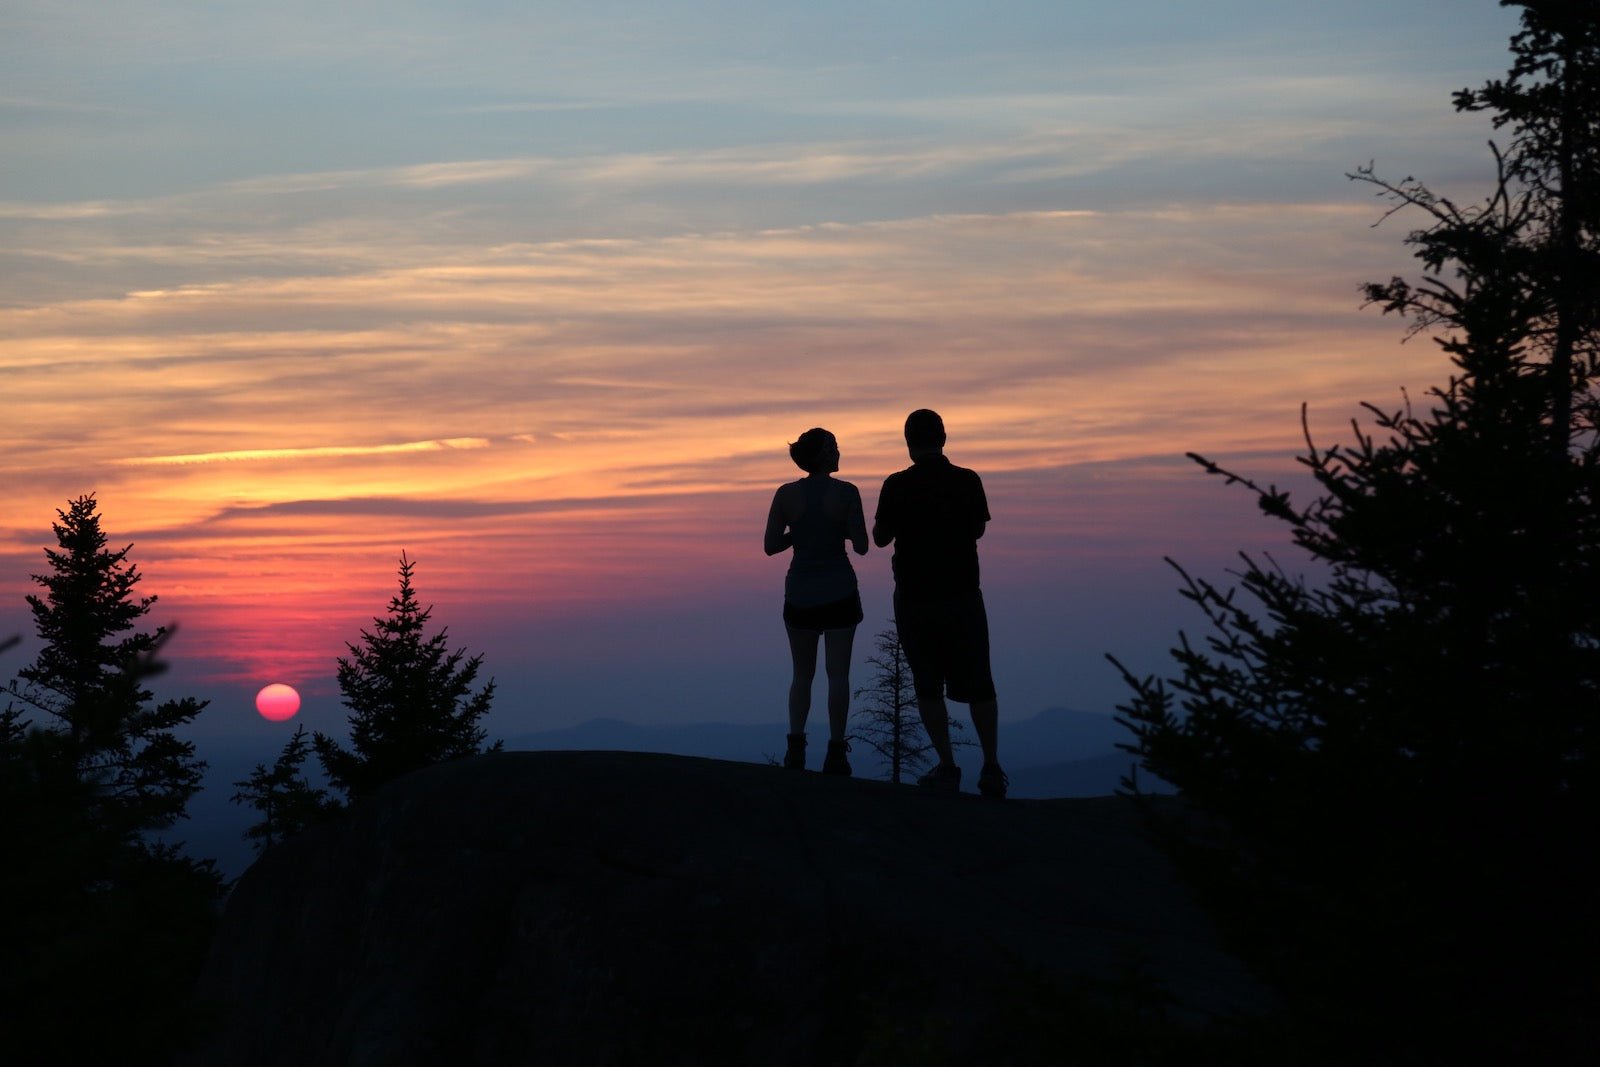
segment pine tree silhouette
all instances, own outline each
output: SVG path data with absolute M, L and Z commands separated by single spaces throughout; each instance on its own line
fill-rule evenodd
M 108 550 L 93 495 L 72 500 L 53 525 L 58 547 L 46 550 L 48 572 L 32 577 L 44 592 L 26 597 L 44 648 L 6 687 L 7 707 L 0 715 L 0 899 L 6 902 L 5 936 L 0 941 L 0 1031 L 8 1051 L 53 1062 L 168 1062 L 196 1032 L 187 1007 L 212 928 L 221 881 L 211 861 L 195 861 L 154 836 L 183 817 L 205 766 L 174 731 L 190 722 L 206 705 L 191 698 L 155 703 L 145 682 L 162 671 L 158 656 L 173 629 L 137 630 L 156 598 L 135 595 L 141 575 L 128 559 L 129 548 Z
M 886 760 L 889 781 L 896 784 L 934 762 L 937 758 L 923 728 L 917 706 L 912 675 L 895 627 L 891 625 L 874 636 L 875 653 L 865 661 L 873 670 L 872 681 L 853 692 L 853 696 L 861 702 L 852 714 L 854 728 L 850 739 L 859 741 Z M 972 745 L 958 735 L 965 727 L 951 716 L 949 722 L 953 746 Z
M 167 626 L 144 632 L 135 629 L 157 600 L 135 595 L 141 575 L 127 557 L 132 546 L 108 551 L 93 495 L 72 500 L 53 527 L 59 547 L 45 550 L 50 571 L 32 577 L 45 593 L 26 596 L 43 648 L 7 687 L 14 714 L 45 713 L 47 729 L 58 736 L 58 757 L 69 762 L 65 770 L 91 790 L 95 821 L 132 840 L 141 834 L 166 828 L 182 817 L 188 800 L 198 789 L 205 764 L 196 758 L 193 743 L 179 740 L 172 731 L 194 720 L 206 704 L 189 697 L 151 706 L 153 695 L 143 682 L 163 670 L 156 655 L 172 633 Z
M 399 567 L 399 592 L 389 601 L 387 617 L 374 617 L 372 629 L 361 631 L 360 642 L 346 644 L 351 657 L 338 659 L 337 679 L 346 707 L 350 709 L 350 749 L 318 731 L 312 741 L 330 784 L 353 800 L 406 773 L 437 762 L 499 749 L 502 742 L 483 748 L 486 732 L 478 723 L 490 710 L 495 686 L 493 680 L 473 691 L 483 657 L 467 657 L 464 650 L 449 650 L 446 628 L 428 637 L 425 632 L 433 609 L 421 607 L 412 585 L 415 563 L 402 554 Z
M 338 806 L 328 798 L 326 791 L 313 785 L 301 769 L 311 749 L 311 740 L 306 736 L 304 725 L 300 723 L 271 768 L 258 762 L 247 779 L 233 783 L 238 790 L 230 801 L 253 808 L 262 818 L 244 832 L 245 838 L 255 843 L 258 853 L 263 853 L 286 838 L 319 821 Z
M 1426 225 L 1408 236 L 1424 275 L 1364 286 L 1368 299 L 1427 333 L 1450 359 L 1452 376 L 1420 405 L 1365 406 L 1371 428 L 1355 424 L 1352 444 L 1318 448 L 1307 429 L 1303 463 L 1321 494 L 1307 505 L 1195 455 L 1206 471 L 1245 487 L 1329 576 L 1313 585 L 1270 559 L 1244 556 L 1231 589 L 1180 570 L 1183 596 L 1202 610 L 1209 632 L 1199 643 L 1180 634 L 1173 679 L 1126 677 L 1134 696 L 1120 711 L 1144 767 L 1177 786 L 1208 822 L 1183 825 L 1188 858 L 1257 964 L 1336 1019 L 1409 1025 L 1415 1055 L 1438 1056 L 1460 1018 L 1475 1019 L 1474 1040 L 1549 1041 L 1543 1056 L 1518 1047 L 1515 1058 L 1562 1059 L 1583 992 L 1566 981 L 1600 945 L 1586 885 L 1571 878 L 1572 859 L 1600 834 L 1600 407 L 1593 387 L 1600 381 L 1600 235 L 1595 208 L 1600 172 L 1600 11 L 1594 4 L 1526 3 L 1509 78 L 1456 94 L 1458 109 L 1490 109 L 1514 134 L 1508 151 L 1496 150 L 1497 182 L 1480 205 L 1464 207 L 1410 178 L 1390 183 L 1365 167 L 1351 177 L 1375 186 L 1395 210 L 1421 212 Z

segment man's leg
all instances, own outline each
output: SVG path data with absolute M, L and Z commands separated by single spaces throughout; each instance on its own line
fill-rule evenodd
M 936 605 L 906 597 L 897 586 L 894 603 L 897 632 L 904 655 L 912 674 L 918 712 L 927 736 L 939 759 L 938 766 L 917 778 L 920 786 L 952 791 L 959 790 L 960 770 L 954 761 L 949 732 L 949 716 L 943 694 L 944 682 Z
M 998 761 L 998 709 L 990 663 L 987 615 L 981 593 L 975 590 L 962 616 L 962 653 L 959 659 L 961 666 L 958 691 L 956 679 L 951 684 L 952 697 L 968 699 L 973 726 L 983 753 L 983 763 L 978 782 L 980 794 L 990 798 L 1003 799 L 1008 787 L 1008 779 Z
M 970 705 L 971 719 L 981 747 L 985 764 L 998 764 L 997 750 L 998 746 L 998 721 L 997 698 L 992 697 L 985 700 L 975 701 Z
M 916 696 L 917 707 L 925 731 L 939 759 L 941 765 L 948 766 L 953 765 L 954 761 L 949 732 L 949 717 L 946 703 L 942 695 L 937 693 L 926 695 L 919 692 Z
M 938 693 L 927 694 L 917 693 L 917 704 L 920 718 L 931 743 L 939 757 L 938 765 L 917 778 L 918 786 L 944 792 L 954 793 L 960 791 L 961 769 L 954 761 L 949 732 L 949 716 L 944 696 Z

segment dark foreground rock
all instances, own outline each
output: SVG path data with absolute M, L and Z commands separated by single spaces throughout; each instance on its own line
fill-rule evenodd
M 229 899 L 201 990 L 216 1025 L 199 1063 L 324 1065 L 733 1063 L 1130 1062 L 1129 1046 L 1144 1043 L 1150 1055 L 1215 1036 L 1218 1020 L 1260 1008 L 1263 999 L 1155 851 L 1141 839 L 1131 802 L 1118 798 L 1001 803 L 757 765 L 658 755 L 593 752 L 511 752 L 445 764 L 403 779 L 340 819 L 288 842 L 249 869 Z

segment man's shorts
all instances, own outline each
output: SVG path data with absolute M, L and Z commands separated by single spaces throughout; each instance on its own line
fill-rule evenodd
M 915 690 L 921 696 L 947 695 L 950 700 L 969 704 L 994 699 L 996 694 L 991 672 L 987 618 L 981 590 L 948 595 L 909 593 L 897 589 L 894 598 L 895 621 L 901 646 L 913 674 Z

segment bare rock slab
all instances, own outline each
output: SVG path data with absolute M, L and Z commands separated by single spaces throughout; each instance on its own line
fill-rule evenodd
M 248 870 L 230 896 L 200 992 L 217 1020 L 199 1064 L 329 1065 L 709 1063 L 1025 1062 L 1084 1027 L 1170 1025 L 1199 1028 L 1261 1008 L 1265 999 L 1141 833 L 1131 802 L 1121 798 L 1002 803 L 757 765 L 664 755 L 604 752 L 504 752 L 441 765 L 402 779 L 338 819 L 283 844 Z

